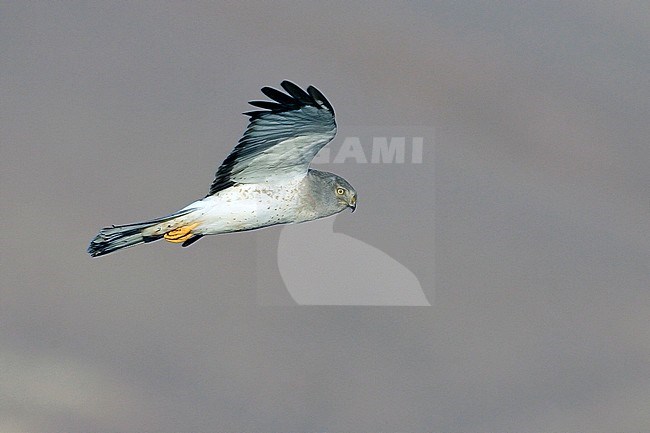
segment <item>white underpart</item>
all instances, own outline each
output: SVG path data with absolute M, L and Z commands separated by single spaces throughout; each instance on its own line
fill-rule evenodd
M 200 224 L 191 231 L 196 234 L 208 235 L 254 229 L 276 224 L 295 222 L 300 219 L 296 211 L 298 204 L 302 178 L 288 184 L 276 185 L 240 184 L 234 186 L 186 206 L 184 209 L 195 209 L 195 211 L 171 221 L 148 229 L 153 233 L 163 233 L 171 229 L 196 223 Z

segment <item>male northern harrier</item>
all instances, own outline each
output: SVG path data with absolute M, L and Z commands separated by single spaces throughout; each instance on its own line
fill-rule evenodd
M 332 140 L 336 132 L 336 126 L 333 107 L 320 91 L 310 85 L 306 92 L 288 80 L 280 83 L 286 93 L 266 86 L 260 90 L 273 101 L 251 101 L 250 105 L 264 109 L 243 113 L 250 116 L 250 122 L 241 139 L 219 168 L 207 196 L 168 216 L 138 223 L 103 228 L 91 242 L 87 250 L 92 257 L 99 256 L 124 248 L 161 239 L 187 247 L 205 235 L 251 230 L 278 224 L 306 222 L 335 214 L 347 208 L 355 209 L 357 194 L 353 187 L 344 179 L 334 174 L 309 168 L 311 162 L 320 149 Z

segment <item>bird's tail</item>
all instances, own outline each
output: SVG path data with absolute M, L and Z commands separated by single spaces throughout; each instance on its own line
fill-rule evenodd
M 124 225 L 115 225 L 103 228 L 89 244 L 87 251 L 92 257 L 102 256 L 118 250 L 143 243 L 147 243 L 155 241 L 165 237 L 165 231 L 161 231 L 160 234 L 156 234 L 146 233 L 146 229 L 156 226 L 192 212 L 195 209 L 185 209 L 175 213 L 164 217 L 142 222 Z M 198 238 L 190 241 L 184 242 L 188 245 Z

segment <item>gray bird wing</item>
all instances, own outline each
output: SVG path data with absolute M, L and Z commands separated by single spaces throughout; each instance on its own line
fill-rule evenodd
M 249 125 L 236 146 L 218 169 L 208 195 L 212 195 L 235 184 L 242 183 L 273 183 L 286 181 L 306 175 L 312 160 L 321 148 L 331 141 L 336 133 L 334 110 L 323 94 L 313 86 L 309 86 L 305 91 L 290 81 L 284 81 L 280 84 L 286 93 L 266 86 L 260 90 L 273 101 L 251 101 L 250 105 L 264 109 L 243 113 L 250 116 Z

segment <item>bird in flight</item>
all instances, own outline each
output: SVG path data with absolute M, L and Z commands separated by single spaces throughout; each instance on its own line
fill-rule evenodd
M 283 81 L 281 85 L 285 92 L 267 86 L 260 90 L 273 101 L 251 101 L 250 104 L 261 109 L 244 113 L 250 117 L 248 126 L 236 146 L 218 169 L 207 196 L 170 215 L 142 222 L 102 228 L 86 250 L 92 257 L 101 256 L 125 248 L 162 239 L 172 243 L 180 243 L 185 247 L 208 235 L 251 230 L 281 224 L 305 222 L 333 215 L 349 208 L 354 212 L 358 194 L 347 181 L 338 175 L 309 168 L 317 152 L 332 140 L 336 133 L 335 115 L 331 104 L 319 90 L 310 85 L 305 91 L 290 81 Z

